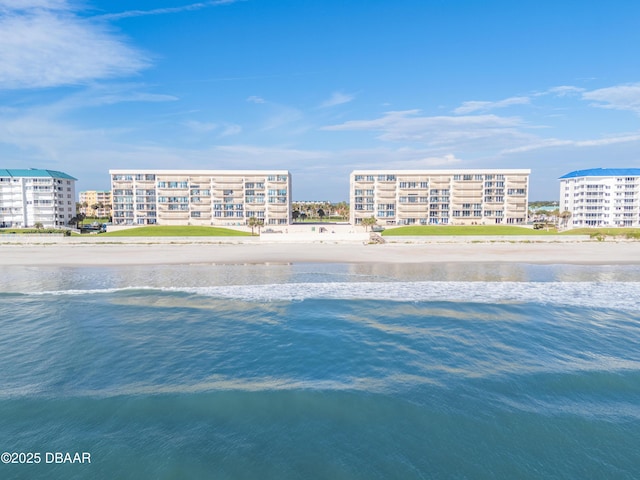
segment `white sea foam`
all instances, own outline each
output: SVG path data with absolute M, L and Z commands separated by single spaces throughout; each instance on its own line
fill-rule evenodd
M 25 293 L 29 295 L 85 295 L 127 293 L 132 295 L 141 290 L 146 294 L 154 292 L 185 293 L 217 298 L 259 302 L 297 301 L 313 299 L 332 299 L 353 300 L 357 299 L 399 301 L 453 301 L 481 303 L 531 303 L 631 310 L 640 310 L 640 282 L 489 282 L 427 281 L 423 282 L 312 282 L 255 285 L 239 285 L 196 287 L 163 287 L 137 286 L 84 290 L 67 290 Z

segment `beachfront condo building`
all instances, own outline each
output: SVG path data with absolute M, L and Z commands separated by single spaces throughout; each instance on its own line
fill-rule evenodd
M 527 220 L 529 180 L 530 170 L 518 169 L 503 170 L 461 170 L 353 171 L 350 177 L 350 208 L 351 223 L 358 226 L 364 218 L 374 217 L 379 225 L 467 225 L 500 224 L 524 224 Z
M 574 171 L 560 177 L 560 202 L 559 209 L 563 224 L 568 228 L 593 227 L 640 227 L 640 168 L 596 168 Z M 563 216 L 563 211 L 568 213 Z
M 75 216 L 75 183 L 77 179 L 65 173 L 53 170 L 35 169 L 0 169 L 0 228 L 25 228 L 40 225 L 48 228 L 68 225 L 70 220 Z
M 112 218 L 113 225 L 190 225 L 213 226 L 244 226 L 252 216 L 269 225 L 289 225 L 291 218 L 291 177 L 288 171 L 214 170 L 110 170 L 113 203 Z
M 105 218 L 111 216 L 112 202 L 111 191 L 100 191 L 93 190 L 89 191 L 84 191 L 79 193 L 80 213 L 81 213 L 88 217 L 94 217 Z

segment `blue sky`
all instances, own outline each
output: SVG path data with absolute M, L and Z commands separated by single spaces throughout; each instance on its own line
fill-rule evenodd
M 640 63 L 638 59 L 640 3 L 635 1 L 353 0 L 0 0 L 0 167 L 5 168 L 45 168 L 62 170 L 78 178 L 78 190 L 109 189 L 109 168 L 288 169 L 293 175 L 293 200 L 348 200 L 348 174 L 355 169 L 531 168 L 530 200 L 558 199 L 558 177 L 572 170 L 597 167 L 640 167 Z

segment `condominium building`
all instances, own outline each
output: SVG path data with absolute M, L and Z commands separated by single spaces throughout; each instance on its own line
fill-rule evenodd
M 75 183 L 77 179 L 65 173 L 53 170 L 33 169 L 0 169 L 0 227 L 26 228 L 40 224 L 44 227 L 66 226 L 75 215 Z
M 250 217 L 255 217 L 263 221 L 265 225 L 288 225 L 291 219 L 291 178 L 288 171 L 174 170 L 110 170 L 113 203 L 112 220 L 115 225 L 146 225 L 150 224 L 169 225 L 238 226 L 245 225 Z
M 568 228 L 591 227 L 640 227 L 640 168 L 596 168 L 592 169 L 574 171 L 560 177 L 560 202 L 559 209 L 561 217 L 564 211 L 570 212 L 563 220 Z
M 358 225 L 365 218 L 374 216 L 380 225 L 448 225 L 497 224 L 523 224 L 527 221 L 529 177 L 530 170 L 513 169 L 509 170 L 426 170 L 404 171 L 353 171 L 350 180 L 351 224 Z
M 94 217 L 105 218 L 111 216 L 111 191 L 99 191 L 94 190 L 90 191 L 84 191 L 79 193 L 80 212 L 89 217 Z

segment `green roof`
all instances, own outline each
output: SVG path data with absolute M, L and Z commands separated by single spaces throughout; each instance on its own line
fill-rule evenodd
M 0 169 L 0 176 L 17 177 L 49 177 L 58 179 L 62 179 L 77 180 L 77 179 L 63 172 L 53 170 L 39 169 L 31 168 L 33 169 Z

